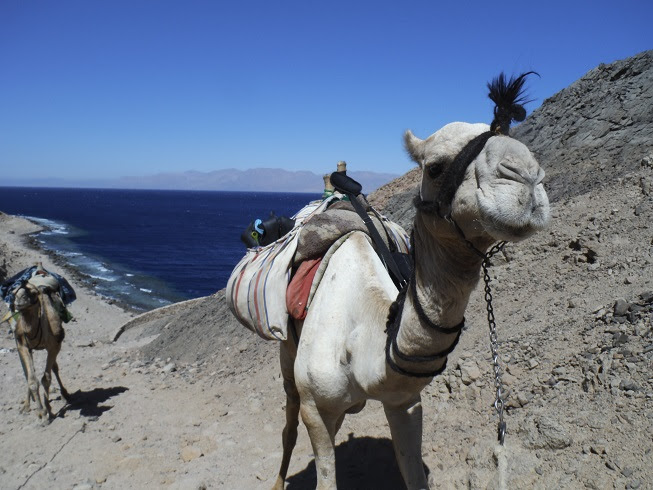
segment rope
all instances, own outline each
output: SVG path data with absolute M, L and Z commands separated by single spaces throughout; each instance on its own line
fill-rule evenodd
M 86 426 L 85 421 L 80 428 L 76 432 L 71 435 L 67 441 L 63 443 L 63 444 L 53 455 L 50 460 L 44 463 L 27 477 L 27 479 L 16 489 L 19 490 L 25 486 L 33 476 L 44 468 L 55 459 L 56 456 L 64 449 L 66 445 L 68 445 L 77 434 L 85 432 Z
M 507 480 L 507 472 L 508 468 L 507 453 L 508 449 L 502 443 L 496 445 L 494 451 L 494 456 L 496 461 L 498 477 L 498 481 L 497 490 L 507 490 L 508 488 L 506 480 Z

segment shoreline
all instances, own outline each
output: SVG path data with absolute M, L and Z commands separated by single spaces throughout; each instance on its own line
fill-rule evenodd
M 73 278 L 76 283 L 90 294 L 111 305 L 115 305 L 127 312 L 136 315 L 140 315 L 158 308 L 158 306 L 148 307 L 134 304 L 122 299 L 104 294 L 96 290 L 97 281 L 94 277 L 83 271 L 66 259 L 65 255 L 54 250 L 46 248 L 37 236 L 44 231 L 48 231 L 48 227 L 28 217 L 8 214 L 0 210 L 0 222 L 6 222 L 18 223 L 14 220 L 23 220 L 31 225 L 24 224 L 19 226 L 19 235 L 23 238 L 19 248 L 23 250 L 30 249 L 33 254 L 40 257 L 47 256 L 55 268 L 60 268 L 66 272 L 60 274 L 69 280 Z M 10 270 L 5 275 L 6 279 L 19 271 L 34 264 L 32 263 L 16 270 Z M 8 234 L 15 234 L 16 230 L 8 229 Z M 3 279 L 2 274 L 3 270 L 0 266 L 0 279 Z M 175 300 L 168 304 L 176 304 Z M 2 221 L 2 216 L 8 217 Z M 4 236 L 0 232 L 0 239 Z
M 115 330 L 141 312 L 132 308 L 128 305 L 103 296 L 97 293 L 85 279 L 81 273 L 66 263 L 61 257 L 40 247 L 34 236 L 45 229 L 41 226 L 26 218 L 7 214 L 0 211 L 0 261 L 2 265 L 3 281 L 24 269 L 30 267 L 40 261 L 46 269 L 60 274 L 67 279 L 75 290 L 77 298 L 69 307 L 74 319 L 68 325 L 67 332 L 78 330 L 77 325 L 98 325 L 98 331 L 89 326 L 89 332 L 103 339 L 109 339 Z M 4 301 L 0 301 L 0 311 L 3 315 L 9 309 Z
M 69 280 L 71 278 L 89 293 L 97 297 L 103 301 L 111 305 L 115 305 L 127 312 L 137 314 L 141 314 L 149 310 L 141 310 L 126 302 L 121 300 L 103 295 L 94 290 L 92 278 L 67 262 L 62 256 L 54 251 L 43 248 L 39 243 L 36 235 L 42 231 L 35 231 L 27 235 L 24 240 L 25 246 L 29 248 L 36 253 L 48 256 L 52 263 L 66 271 L 65 277 Z M 40 225 L 27 218 L 17 217 L 33 223 L 38 226 L 43 230 L 44 228 Z

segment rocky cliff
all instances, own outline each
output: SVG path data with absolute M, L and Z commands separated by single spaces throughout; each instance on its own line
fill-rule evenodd
M 639 167 L 643 158 L 653 156 L 653 50 L 606 65 L 601 64 L 568 87 L 548 99 L 521 124 L 512 130 L 512 135 L 527 145 L 547 171 L 546 187 L 552 201 L 581 194 L 601 185 L 610 185 L 614 180 Z

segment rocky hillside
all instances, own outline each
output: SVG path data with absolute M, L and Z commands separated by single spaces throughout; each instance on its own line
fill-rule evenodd
M 608 65 L 602 64 L 565 89 L 548 99 L 521 124 L 513 130 L 512 135 L 527 145 L 539 161 L 543 163 L 547 172 L 547 189 L 551 200 L 580 195 L 602 185 L 610 185 L 617 179 L 637 169 L 643 158 L 651 156 L 653 148 L 653 49 L 625 60 L 618 61 Z
M 653 158 L 653 50 L 608 65 L 602 64 L 568 87 L 549 98 L 522 123 L 511 130 L 511 135 L 528 146 L 547 173 L 545 183 L 550 200 L 554 202 L 562 198 L 580 195 L 598 187 L 612 185 L 616 179 L 638 169 L 646 158 Z M 384 209 L 387 215 L 408 229 L 412 225 L 412 198 L 417 191 L 419 175 L 415 170 L 382 187 L 370 195 L 370 200 Z

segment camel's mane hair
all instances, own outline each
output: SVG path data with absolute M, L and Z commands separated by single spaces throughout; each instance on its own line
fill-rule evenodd
M 539 76 L 538 72 L 530 71 L 516 77 L 511 76 L 508 80 L 503 72 L 502 72 L 487 85 L 489 90 L 488 97 L 495 103 L 494 112 L 494 118 L 491 124 L 491 131 L 499 134 L 508 135 L 511 122 L 514 121 L 520 122 L 524 120 L 526 116 L 526 109 L 522 106 L 530 101 L 524 91 L 524 86 L 527 76 L 534 74 Z
M 493 120 L 489 131 L 484 132 L 469 141 L 455 157 L 450 165 L 444 170 L 439 178 L 440 186 L 438 197 L 432 202 L 423 202 L 419 196 L 415 199 L 415 206 L 420 211 L 445 215 L 449 215 L 451 211 L 451 203 L 459 187 L 463 181 L 468 166 L 481 152 L 489 138 L 499 135 L 508 136 L 511 121 L 523 121 L 526 116 L 526 111 L 522 104 L 529 102 L 524 92 L 524 84 L 528 75 L 538 74 L 532 70 L 516 77 L 512 76 L 508 79 L 502 72 L 487 85 L 489 90 L 488 97 L 495 103 Z

